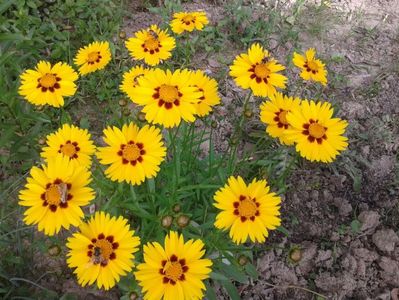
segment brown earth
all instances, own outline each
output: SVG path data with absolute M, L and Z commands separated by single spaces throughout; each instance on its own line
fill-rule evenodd
M 276 250 L 265 251 L 257 260 L 257 267 L 261 277 L 258 281 L 239 286 L 243 299 L 317 299 L 315 294 L 303 289 L 314 291 L 330 299 L 398 299 L 399 283 L 399 173 L 398 169 L 399 121 L 399 1 L 347 0 L 337 1 L 306 1 L 295 16 L 295 1 L 252 1 L 253 19 L 269 17 L 268 10 L 278 11 L 282 19 L 293 23 L 299 30 L 297 47 L 303 50 L 313 46 L 328 63 L 330 78 L 329 88 L 323 90 L 320 98 L 331 101 L 339 109 L 338 115 L 351 123 L 347 134 L 350 140 L 350 147 L 333 165 L 325 165 L 302 162 L 293 173 L 289 180 L 289 188 L 282 206 L 283 225 L 290 233 L 288 237 L 278 233 L 272 237 Z M 226 151 L 232 131 L 237 109 L 232 100 L 243 96 L 242 91 L 236 87 L 231 79 L 224 75 L 219 82 L 224 105 L 216 110 L 214 117 L 218 124 L 216 150 Z M 245 51 L 235 44 L 227 43 L 219 53 L 198 53 L 193 65 L 219 75 L 224 62 L 230 63 L 236 54 Z M 183 5 L 186 10 L 205 10 L 213 25 L 230 16 L 226 10 L 229 0 L 222 3 L 197 1 Z M 127 19 L 125 27 L 128 35 L 161 19 L 135 5 L 132 9 L 134 17 Z M 275 57 L 282 59 L 292 52 L 293 43 L 279 44 L 279 33 L 273 33 L 266 42 Z M 294 247 L 300 249 L 301 259 L 296 264 L 289 260 L 289 250 Z M 255 120 L 248 123 L 247 129 L 259 128 L 259 122 Z

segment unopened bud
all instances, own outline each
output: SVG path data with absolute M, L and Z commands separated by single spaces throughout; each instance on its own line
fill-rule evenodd
M 161 221 L 162 226 L 165 228 L 169 228 L 172 224 L 173 221 L 173 217 L 169 215 L 165 216 L 164 216 Z
M 127 107 L 125 107 L 122 112 L 124 116 L 129 116 L 131 112 L 130 111 Z
M 181 208 L 180 204 L 175 204 L 173 207 L 173 211 L 176 213 L 180 212 Z
M 49 247 L 48 250 L 48 254 L 51 256 L 58 256 L 60 254 L 61 250 L 59 246 L 57 245 L 53 245 Z
M 248 262 L 248 258 L 246 256 L 242 255 L 240 255 L 238 259 L 238 261 L 239 265 L 243 266 L 247 264 Z
M 44 145 L 46 142 L 47 141 L 43 138 L 40 138 L 38 141 L 39 145 Z
M 251 118 L 253 115 L 253 114 L 252 110 L 248 109 L 247 108 L 244 112 L 245 117 L 247 118 Z
M 216 129 L 218 125 L 216 121 L 212 121 L 211 123 L 211 127 L 215 129 L 215 127 Z
M 42 111 L 44 109 L 44 105 L 39 105 L 37 106 L 36 107 L 37 112 L 38 111 Z
M 131 300 L 135 300 L 139 299 L 137 293 L 133 292 L 131 294 L 130 292 L 129 299 Z
M 302 258 L 302 250 L 300 248 L 294 247 L 296 248 L 292 248 L 289 253 L 289 259 L 294 263 L 298 263 Z
M 119 38 L 124 39 L 126 38 L 126 32 L 122 30 L 122 31 L 119 32 Z
M 177 220 L 177 225 L 181 228 L 183 228 L 187 226 L 190 222 L 190 218 L 186 215 L 180 215 Z
M 126 99 L 120 99 L 122 100 L 118 100 L 120 101 L 118 102 L 121 107 L 123 107 L 127 105 L 127 103 Z
M 146 114 L 142 112 L 139 112 L 137 116 L 138 120 L 142 122 L 145 122 L 146 120 L 145 115 L 146 117 Z

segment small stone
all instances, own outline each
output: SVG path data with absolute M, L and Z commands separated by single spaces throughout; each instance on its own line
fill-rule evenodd
M 368 234 L 373 233 L 376 228 L 379 224 L 379 215 L 377 212 L 373 211 L 364 211 L 358 216 L 358 220 L 362 223 L 361 228 L 360 227 L 361 232 L 368 233 Z
M 381 276 L 383 280 L 392 285 L 397 285 L 399 282 L 399 262 L 398 262 L 387 257 L 382 257 L 379 263 L 378 262 L 379 267 L 385 272 L 381 272 Z
M 368 250 L 369 249 L 363 248 L 357 248 L 353 249 L 353 254 L 358 258 L 366 262 L 372 262 L 378 259 L 379 255 L 376 252 Z
M 372 237 L 373 242 L 379 250 L 386 252 L 392 252 L 395 248 L 395 244 L 399 242 L 399 238 L 397 234 L 391 229 L 384 229 L 376 232 Z

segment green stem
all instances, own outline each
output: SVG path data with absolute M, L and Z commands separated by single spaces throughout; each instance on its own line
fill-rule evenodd
M 237 125 L 235 131 L 233 134 L 233 139 L 236 139 L 236 141 L 233 141 L 234 143 L 233 149 L 230 152 L 228 163 L 228 172 L 229 174 L 233 174 L 235 169 L 235 165 L 237 156 L 237 151 L 239 143 L 239 139 L 241 139 L 242 135 L 242 128 L 245 118 L 245 112 L 252 94 L 252 91 L 250 90 L 247 95 L 244 101 L 243 109 L 242 114 L 239 121 L 238 126 Z

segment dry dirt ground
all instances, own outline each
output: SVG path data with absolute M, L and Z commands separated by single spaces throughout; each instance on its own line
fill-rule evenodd
M 398 169 L 399 121 L 399 0 L 341 0 L 319 2 L 305 1 L 298 11 L 295 1 L 258 1 L 247 4 L 256 8 L 252 18 L 269 18 L 268 10 L 279 11 L 281 18 L 292 23 L 300 29 L 296 45 L 303 49 L 314 47 L 328 62 L 330 74 L 330 85 L 322 94 L 339 109 L 339 116 L 350 121 L 348 132 L 350 149 L 331 166 L 302 162 L 289 179 L 289 189 L 282 206 L 283 225 L 288 229 L 290 235 L 275 234 L 271 240 L 276 245 L 275 250 L 264 251 L 257 261 L 257 267 L 261 276 L 259 280 L 239 287 L 242 299 L 323 299 L 299 287 L 315 291 L 330 299 L 367 299 L 396 300 L 399 296 L 399 174 Z M 224 105 L 215 112 L 228 118 L 219 122 L 216 148 L 221 151 L 226 150 L 235 114 L 229 113 L 229 105 L 233 105 L 231 99 L 240 96 L 240 91 L 234 87 L 234 83 L 227 76 L 219 82 Z M 235 55 L 244 51 L 233 44 L 225 44 L 220 53 L 207 53 L 195 60 L 195 65 L 215 73 L 225 67 L 220 61 L 231 62 Z M 231 1 L 219 2 L 196 1 L 183 5 L 188 10 L 198 9 L 206 11 L 214 26 L 223 19 L 231 17 L 225 10 Z M 135 31 L 162 19 L 146 11 L 142 11 L 138 3 L 132 6 L 133 17 L 126 19 L 125 27 L 129 37 Z M 292 43 L 278 44 L 278 34 L 274 33 L 267 42 L 275 56 L 283 57 L 292 50 Z M 299 248 L 301 257 L 298 263 L 289 262 L 289 249 Z M 220 297 L 225 298 L 221 290 Z
M 264 42 L 276 57 L 283 61 L 294 46 L 303 50 L 313 46 L 328 64 L 329 72 L 329 87 L 323 91 L 321 97 L 332 102 L 339 110 L 338 115 L 350 121 L 348 132 L 351 147 L 333 164 L 328 166 L 301 162 L 290 177 L 282 206 L 283 225 L 289 233 L 288 237 L 278 231 L 272 234 L 268 246 L 273 245 L 273 250 L 263 250 L 255 262 L 260 275 L 259 280 L 243 285 L 237 285 L 243 299 L 325 299 L 306 290 L 314 291 L 329 299 L 360 299 L 399 300 L 399 178 L 398 164 L 399 134 L 399 0 L 325 0 L 323 5 L 316 1 L 272 1 L 260 0 L 252 2 L 253 15 L 241 26 L 249 26 L 258 19 L 269 20 L 270 12 L 278 13 L 281 23 L 273 23 L 281 27 L 281 33 L 277 28 Z M 216 149 L 221 152 L 227 149 L 235 118 L 242 110 L 231 100 L 242 97 L 242 92 L 227 75 L 220 76 L 237 54 L 246 50 L 241 46 L 226 40 L 219 51 L 207 53 L 197 53 L 192 64 L 220 77 L 219 86 L 224 105 L 216 109 L 214 117 L 218 124 Z M 124 26 L 127 36 L 154 23 L 161 23 L 161 17 L 145 10 L 140 0 L 134 0 L 130 2 L 131 17 L 126 18 Z M 186 10 L 205 10 L 214 26 L 232 16 L 226 9 L 233 1 L 198 1 L 182 4 Z M 117 293 L 112 292 L 105 294 L 79 288 L 73 279 L 64 278 L 62 292 L 77 292 L 85 299 L 118 299 Z M 296 43 L 289 39 L 281 39 L 288 22 L 297 30 Z M 53 259 L 50 266 L 33 266 L 38 269 L 63 269 L 64 262 Z M 261 128 L 256 112 L 246 129 Z M 299 262 L 295 263 L 289 260 L 290 249 L 298 249 Z M 221 288 L 218 292 L 220 299 L 229 299 Z M 51 286 L 56 283 L 40 282 L 44 285 Z

